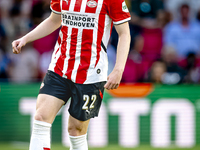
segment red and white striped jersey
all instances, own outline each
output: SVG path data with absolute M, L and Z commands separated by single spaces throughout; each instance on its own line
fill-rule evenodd
M 106 50 L 110 36 L 113 24 L 120 24 L 126 22 L 130 20 L 130 14 L 124 0 L 51 0 L 51 10 L 55 13 L 61 14 L 62 20 L 61 19 L 62 25 L 56 45 L 53 53 L 51 62 L 49 66 L 49 70 L 53 71 L 63 77 L 71 80 L 76 83 L 81 84 L 87 84 L 99 82 L 108 80 L 107 79 L 108 62 Z

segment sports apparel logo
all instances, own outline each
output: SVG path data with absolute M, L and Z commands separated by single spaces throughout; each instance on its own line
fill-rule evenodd
M 87 2 L 87 6 L 91 8 L 93 8 L 97 6 L 97 2 L 93 0 L 91 0 Z
M 122 4 L 122 10 L 123 12 L 127 12 L 128 14 L 129 11 L 127 6 L 125 2 L 125 0 Z
M 40 89 L 44 87 L 44 83 L 42 81 L 40 88 Z
M 90 114 L 90 111 L 88 110 L 86 110 L 86 113 Z

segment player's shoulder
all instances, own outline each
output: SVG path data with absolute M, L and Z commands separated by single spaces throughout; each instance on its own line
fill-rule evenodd
M 104 0 L 104 2 L 108 4 L 111 4 L 116 3 L 114 4 L 119 3 L 125 3 L 125 0 Z
M 60 0 L 51 0 L 50 3 L 60 3 Z

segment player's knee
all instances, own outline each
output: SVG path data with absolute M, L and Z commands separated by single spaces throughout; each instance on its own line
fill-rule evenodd
M 69 135 L 74 136 L 78 136 L 84 134 L 82 133 L 84 129 L 83 128 L 81 125 L 69 125 L 68 127 L 68 131 Z
M 36 113 L 34 117 L 35 120 L 40 121 L 45 121 L 44 116 L 42 114 Z

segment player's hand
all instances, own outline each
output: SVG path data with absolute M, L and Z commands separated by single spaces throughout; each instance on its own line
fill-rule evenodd
M 104 85 L 104 89 L 105 88 L 108 90 L 113 89 L 117 89 L 120 83 L 122 76 L 123 71 L 116 70 L 114 69 L 109 75 L 107 79 L 107 83 Z
M 13 41 L 12 44 L 13 53 L 16 54 L 22 53 L 21 52 L 22 47 L 26 45 L 26 42 L 24 38 L 20 38 L 20 39 Z

